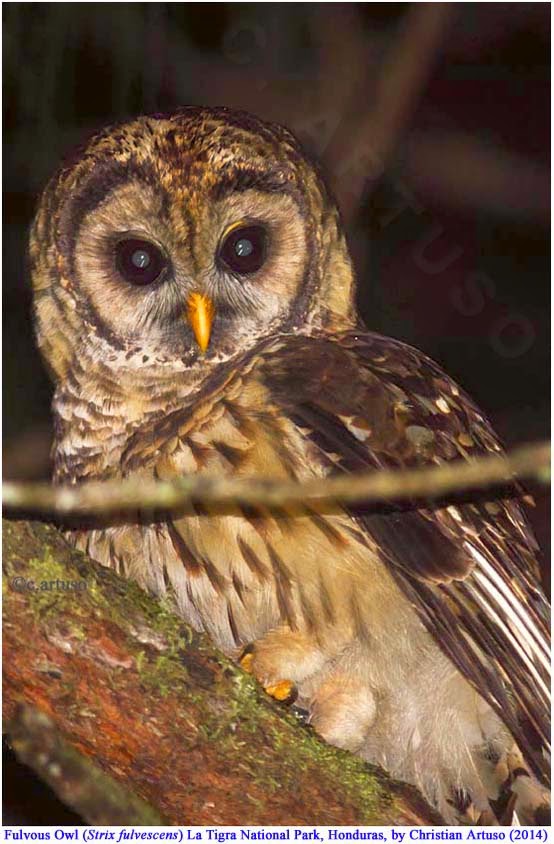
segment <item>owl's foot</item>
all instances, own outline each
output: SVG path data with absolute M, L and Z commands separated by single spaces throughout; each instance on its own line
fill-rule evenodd
M 243 669 L 252 674 L 264 688 L 282 683 L 284 678 L 288 678 L 291 683 L 302 684 L 307 679 L 314 676 L 322 669 L 328 658 L 310 635 L 297 631 L 293 631 L 284 625 L 269 631 L 266 635 L 245 647 L 239 658 L 239 662 Z
M 367 738 L 376 718 L 376 703 L 373 695 L 366 682 L 338 668 L 319 683 L 310 702 L 310 725 L 329 743 L 352 752 L 359 752 Z
M 298 693 L 295 683 L 290 680 L 279 680 L 275 682 L 262 683 L 265 692 L 276 700 L 288 704 L 292 704 L 297 699 Z M 254 666 L 255 658 L 254 645 L 250 644 L 245 649 L 239 660 L 241 667 L 248 673 L 255 674 Z

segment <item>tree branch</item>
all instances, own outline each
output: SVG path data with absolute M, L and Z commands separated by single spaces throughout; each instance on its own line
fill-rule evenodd
M 63 738 L 52 719 L 40 710 L 26 704 L 18 706 L 6 730 L 9 735 L 12 748 L 21 762 L 33 769 L 38 776 L 50 786 L 60 799 L 93 825 L 165 825 L 167 821 L 147 804 L 128 791 L 94 764 L 91 760 L 79 752 Z
M 550 225 L 550 169 L 519 155 L 462 132 L 430 131 L 411 133 L 405 140 L 397 164 L 400 173 L 419 194 L 445 203 L 452 208 L 476 209 L 501 216 L 525 219 L 543 225 Z
M 44 523 L 3 521 L 3 693 L 4 723 L 16 753 L 48 782 L 58 795 L 90 823 L 158 823 L 161 815 L 169 824 L 232 825 L 241 823 L 282 825 L 439 824 L 443 822 L 412 787 L 393 781 L 358 758 L 322 743 L 309 727 L 302 726 L 292 714 L 269 699 L 249 677 L 162 604 L 145 594 L 135 585 L 70 548 L 56 529 Z
M 325 161 L 330 172 L 334 174 L 334 182 L 344 219 L 349 221 L 358 209 L 367 183 L 356 174 L 346 192 L 341 184 L 345 177 L 344 162 L 357 158 L 368 159 L 368 169 L 373 173 L 382 173 L 407 127 L 411 119 L 440 50 L 445 31 L 455 11 L 452 3 L 424 2 L 411 4 L 401 24 L 400 29 L 381 65 L 374 84 L 373 101 L 368 109 L 361 109 L 358 96 L 351 102 L 349 115 L 341 124 L 325 153 Z
M 548 443 L 536 443 L 513 450 L 510 454 L 477 457 L 468 461 L 461 460 L 417 469 L 376 471 L 359 474 L 345 474 L 299 483 L 256 478 L 244 479 L 191 475 L 164 481 L 155 481 L 142 478 L 54 487 L 47 484 L 4 483 L 3 488 L 3 505 L 10 509 L 53 514 L 57 516 L 82 515 L 95 516 L 113 513 L 162 510 L 166 512 L 181 510 L 194 501 L 217 505 L 274 506 L 316 504 L 321 507 L 345 504 L 393 504 L 399 502 L 443 500 L 447 496 L 509 484 L 516 478 L 548 482 L 550 469 L 550 447 Z

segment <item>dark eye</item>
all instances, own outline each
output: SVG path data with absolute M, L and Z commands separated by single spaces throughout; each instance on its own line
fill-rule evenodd
M 167 260 L 159 248 L 150 242 L 140 239 L 130 238 L 117 242 L 115 249 L 115 255 L 117 270 L 126 281 L 134 285 L 150 285 L 159 279 L 167 265 Z
M 261 268 L 266 258 L 267 242 L 267 233 L 264 227 L 259 225 L 248 225 L 235 228 L 226 236 L 219 250 L 219 259 L 233 272 L 240 275 L 252 274 Z

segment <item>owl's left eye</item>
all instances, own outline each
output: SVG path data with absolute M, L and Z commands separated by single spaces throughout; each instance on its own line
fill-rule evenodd
M 219 250 L 219 259 L 232 271 L 239 275 L 246 275 L 251 274 L 259 270 L 265 261 L 267 249 L 267 231 L 262 225 L 250 225 L 238 226 L 230 231 L 224 239 Z
M 115 248 L 115 257 L 117 270 L 126 281 L 134 285 L 143 286 L 150 285 L 159 280 L 167 266 L 167 260 L 160 249 L 149 241 L 135 238 L 130 238 L 118 241 Z

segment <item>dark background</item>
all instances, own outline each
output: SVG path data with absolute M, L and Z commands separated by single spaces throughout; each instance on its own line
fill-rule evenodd
M 62 157 L 97 127 L 143 112 L 166 111 L 183 104 L 229 105 L 287 124 L 321 160 L 342 206 L 359 276 L 359 306 L 368 328 L 406 340 L 436 359 L 481 405 L 508 446 L 549 435 L 549 293 L 550 7 L 548 3 L 450 3 L 430 44 L 424 44 L 438 10 L 404 3 L 331 4 L 67 3 L 4 3 L 4 364 L 4 475 L 13 478 L 48 477 L 50 386 L 33 344 L 25 250 L 27 232 L 38 195 Z M 8 761 L 4 771 L 12 822 L 62 822 L 61 809 L 28 792 L 30 779 Z M 530 516 L 548 559 L 549 537 L 547 495 L 540 493 Z

